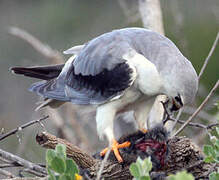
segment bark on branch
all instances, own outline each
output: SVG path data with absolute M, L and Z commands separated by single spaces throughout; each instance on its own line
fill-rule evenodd
M 218 165 L 214 164 L 208 164 L 203 162 L 203 155 L 200 149 L 195 144 L 191 142 L 191 140 L 185 137 L 174 137 L 168 140 L 169 151 L 169 157 L 167 162 L 165 166 L 161 169 L 151 172 L 152 179 L 158 175 L 162 175 L 164 178 L 167 174 L 174 173 L 177 171 L 186 169 L 186 170 L 194 175 L 196 179 L 203 178 L 203 179 L 208 178 L 208 175 L 215 170 Z M 97 174 L 102 161 L 94 158 L 87 153 L 82 151 L 82 150 L 70 143 L 65 140 L 56 137 L 48 133 L 45 132 L 37 135 L 36 140 L 41 146 L 45 148 L 54 149 L 57 144 L 60 143 L 65 144 L 67 148 L 67 155 L 75 161 L 82 170 L 85 180 L 86 176 L 92 179 L 96 179 Z M 137 154 L 128 154 L 120 151 L 120 152 L 124 159 L 128 159 L 130 161 L 123 164 L 118 163 L 112 160 L 110 156 L 109 160 L 104 164 L 104 168 L 101 177 L 105 179 L 119 179 L 123 180 L 132 179 L 132 177 L 129 172 L 129 167 L 130 163 L 135 161 Z

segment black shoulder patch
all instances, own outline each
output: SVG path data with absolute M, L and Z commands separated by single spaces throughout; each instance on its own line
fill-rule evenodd
M 88 90 L 84 92 L 89 92 L 89 90 L 92 94 L 93 95 L 89 94 L 89 97 L 91 97 L 95 99 L 95 95 L 101 95 L 103 99 L 107 99 L 115 96 L 119 94 L 127 88 L 129 87 L 132 80 L 131 78 L 133 71 L 129 66 L 128 64 L 124 62 L 117 65 L 111 70 L 104 69 L 103 71 L 98 74 L 94 76 L 90 75 L 85 76 L 80 74 L 76 75 L 74 72 L 74 67 L 72 64 L 71 70 L 70 68 L 66 77 L 66 81 L 65 83 L 76 91 L 78 92 L 83 91 L 84 89 Z

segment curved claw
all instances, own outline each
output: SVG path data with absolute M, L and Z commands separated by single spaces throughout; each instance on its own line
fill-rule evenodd
M 111 147 L 112 152 L 113 151 L 116 158 L 120 163 L 124 161 L 123 160 L 119 152 L 120 147 L 121 148 L 125 148 L 130 146 L 132 144 L 128 141 L 124 142 L 125 143 L 120 144 L 115 140 L 114 139 Z M 109 148 L 107 148 L 103 149 L 100 153 L 100 156 L 103 156 L 107 153 L 108 149 Z

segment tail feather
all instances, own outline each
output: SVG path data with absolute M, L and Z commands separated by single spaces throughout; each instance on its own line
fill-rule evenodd
M 44 97 L 45 98 L 53 99 L 61 101 L 69 101 L 69 99 L 70 98 L 66 97 L 64 86 L 65 87 L 63 84 L 59 83 L 59 80 L 55 79 L 54 79 L 47 81 L 43 81 L 37 82 L 33 84 L 32 85 L 29 89 L 30 91 L 35 92 L 39 95 Z
M 61 71 L 64 66 L 64 64 L 60 64 L 60 65 L 40 66 L 30 67 L 13 67 L 10 69 L 13 73 L 35 78 L 45 80 L 50 80 L 55 78 L 58 77 Z

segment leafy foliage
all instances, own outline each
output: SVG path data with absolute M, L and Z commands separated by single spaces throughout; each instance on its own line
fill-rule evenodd
M 149 157 L 143 160 L 139 157 L 138 158 L 136 162 L 137 163 L 132 163 L 130 166 L 130 172 L 133 177 L 137 180 L 150 180 L 149 172 L 151 171 L 152 167 L 152 165 L 151 158 Z
M 213 172 L 209 175 L 209 179 L 212 180 L 218 180 L 219 178 L 219 170 L 218 168 L 217 172 Z
M 215 136 L 209 133 L 210 139 L 212 145 L 204 145 L 203 149 L 203 153 L 204 152 L 206 156 L 204 160 L 207 163 L 219 163 L 219 127 L 216 127 L 216 134 Z M 217 172 L 213 172 L 209 175 L 209 179 L 212 180 L 214 180 L 219 179 L 219 170 L 218 168 Z M 219 101 L 217 104 L 218 110 L 219 108 Z
M 78 174 L 79 172 L 79 171 L 75 162 L 71 159 L 67 158 L 66 153 L 66 149 L 65 145 L 62 144 L 58 144 L 54 150 L 48 149 L 46 155 L 47 169 L 49 176 L 49 180 L 79 180 L 83 178 Z
M 194 178 L 192 174 L 188 173 L 185 171 L 180 171 L 182 172 L 178 172 L 174 175 L 170 175 L 168 178 L 168 180 L 194 180 Z

